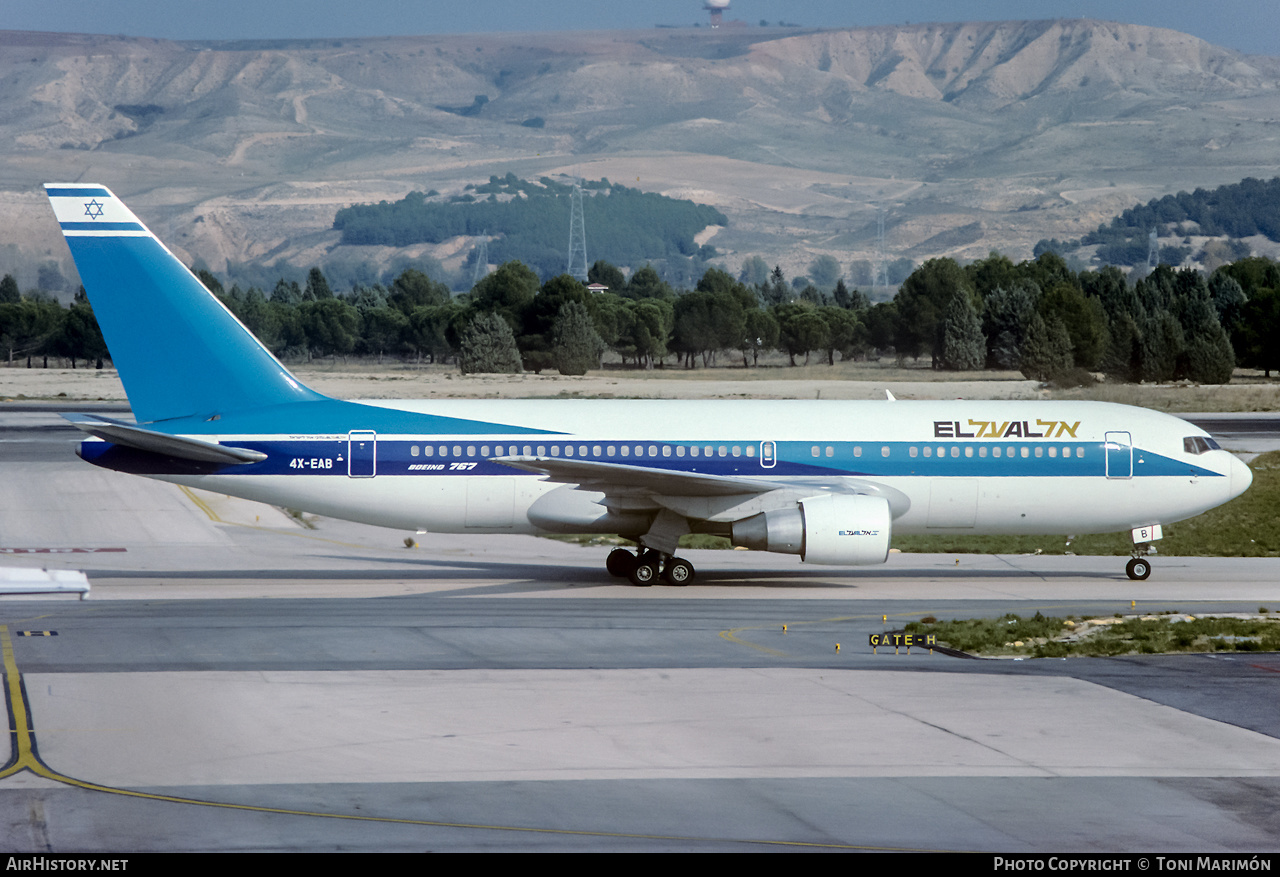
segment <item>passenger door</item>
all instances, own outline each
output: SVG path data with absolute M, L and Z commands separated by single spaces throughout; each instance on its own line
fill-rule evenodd
M 348 455 L 348 476 L 355 478 L 370 478 L 376 476 L 376 432 L 372 431 L 359 430 L 349 432 Z
M 1133 469 L 1133 459 L 1131 434 L 1127 432 L 1105 432 L 1106 475 L 1107 479 L 1128 479 L 1132 477 Z

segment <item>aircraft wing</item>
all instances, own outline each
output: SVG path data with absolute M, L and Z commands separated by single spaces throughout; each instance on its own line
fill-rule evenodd
M 543 457 L 500 457 L 493 460 L 515 468 L 546 475 L 549 481 L 574 485 L 581 490 L 599 492 L 609 496 L 645 494 L 660 499 L 659 505 L 670 508 L 682 508 L 690 517 L 710 517 L 714 507 L 723 513 L 736 506 L 734 501 L 714 502 L 702 507 L 684 502 L 671 502 L 676 498 L 690 500 L 728 497 L 747 498 L 772 494 L 779 503 L 792 503 L 799 497 L 831 493 L 881 496 L 886 499 L 895 518 L 905 513 L 911 506 L 910 498 L 903 492 L 872 480 L 849 476 L 788 478 L 785 482 L 736 476 L 722 476 L 582 459 Z M 703 508 L 701 514 L 694 508 Z
M 237 465 L 257 462 L 266 459 L 267 455 L 259 451 L 222 445 L 218 443 L 163 433 L 97 415 L 80 413 L 64 414 L 60 415 L 83 431 L 112 443 L 166 456 L 187 460 Z
M 538 457 L 497 457 L 494 461 L 522 470 L 546 475 L 548 481 L 578 485 L 581 489 L 610 493 L 625 489 L 663 495 L 708 497 L 763 493 L 779 489 L 776 482 L 737 477 L 710 475 L 608 462 L 566 458 Z

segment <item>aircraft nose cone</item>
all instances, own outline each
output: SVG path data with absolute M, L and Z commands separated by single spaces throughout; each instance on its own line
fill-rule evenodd
M 1231 498 L 1238 496 L 1247 490 L 1253 479 L 1253 474 L 1251 469 L 1237 457 L 1231 456 L 1230 482 Z

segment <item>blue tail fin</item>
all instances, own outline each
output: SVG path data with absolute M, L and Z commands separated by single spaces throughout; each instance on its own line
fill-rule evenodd
M 150 422 L 186 416 L 210 416 L 224 412 L 327 398 L 302 385 L 105 186 L 82 184 L 46 184 L 47 192 L 138 422 Z

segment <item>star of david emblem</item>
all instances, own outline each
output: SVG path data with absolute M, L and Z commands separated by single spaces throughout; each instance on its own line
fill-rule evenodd
M 85 215 L 95 220 L 103 215 L 102 204 L 94 199 L 85 204 Z

